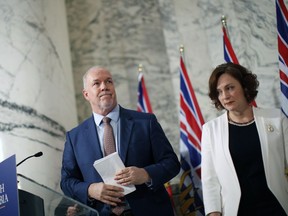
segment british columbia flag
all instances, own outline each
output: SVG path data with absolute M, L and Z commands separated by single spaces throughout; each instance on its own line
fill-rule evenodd
M 229 39 L 227 30 L 224 24 L 222 27 L 223 34 L 223 38 L 224 54 L 224 60 L 227 62 L 231 62 L 237 64 L 239 64 L 238 60 L 234 51 L 231 43 Z
M 180 182 L 179 184 L 180 188 L 180 209 L 183 215 L 204 215 L 204 209 L 202 197 L 201 174 L 201 142 L 202 126 L 204 122 L 197 100 L 182 57 L 180 57 L 180 155 L 181 159 Z
M 152 108 L 150 102 L 150 101 L 147 90 L 145 84 L 143 73 L 140 72 L 138 76 L 138 96 L 137 111 L 141 112 L 152 113 Z
M 280 81 L 281 99 L 281 108 L 284 114 L 288 117 L 288 12 L 283 0 L 276 0 L 276 11 L 277 19 L 278 41 L 278 47 L 279 69 Z

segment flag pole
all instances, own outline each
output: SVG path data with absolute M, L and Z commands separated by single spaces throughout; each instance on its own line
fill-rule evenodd
M 140 64 L 138 66 L 138 72 L 142 72 L 143 68 L 143 66 L 144 65 Z
M 227 22 L 226 23 L 227 20 L 225 15 L 222 15 L 221 17 L 221 21 L 222 25 L 226 28 Z
M 180 55 L 182 58 L 185 63 L 184 58 L 184 46 L 182 43 L 179 48 Z
M 221 18 L 222 27 L 226 30 L 227 36 L 230 41 L 230 38 L 228 29 L 227 24 L 227 19 L 225 15 L 222 15 Z
M 143 70 L 143 66 L 144 65 L 140 64 L 138 66 L 138 74 L 140 74 Z

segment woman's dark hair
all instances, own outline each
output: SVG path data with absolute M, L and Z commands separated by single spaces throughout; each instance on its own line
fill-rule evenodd
M 228 74 L 234 78 L 239 81 L 244 91 L 244 95 L 247 100 L 248 103 L 251 103 L 256 97 L 258 93 L 257 89 L 259 85 L 259 83 L 257 79 L 257 76 L 250 71 L 244 67 L 238 64 L 230 63 L 225 63 L 216 67 L 213 71 L 209 79 L 209 96 L 212 101 L 212 102 L 217 109 L 220 110 L 224 109 L 218 98 L 217 84 L 220 76 L 225 73 Z

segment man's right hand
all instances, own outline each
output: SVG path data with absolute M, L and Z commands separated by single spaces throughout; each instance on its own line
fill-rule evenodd
M 88 194 L 89 198 L 93 198 L 102 202 L 113 206 L 117 206 L 118 203 L 121 203 L 121 199 L 120 198 L 124 196 L 123 191 L 124 193 L 124 189 L 120 187 L 112 185 L 105 184 L 102 182 L 98 183 L 93 183 L 89 186 L 88 190 Z

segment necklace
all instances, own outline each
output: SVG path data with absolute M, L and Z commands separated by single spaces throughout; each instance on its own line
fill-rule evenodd
M 238 122 L 236 122 L 231 119 L 229 115 L 228 116 L 228 122 L 231 124 L 238 126 L 247 126 L 253 123 L 254 123 L 255 119 L 254 121 L 254 118 L 253 118 L 247 122 L 242 122 L 244 123 L 240 122 L 242 123 Z

